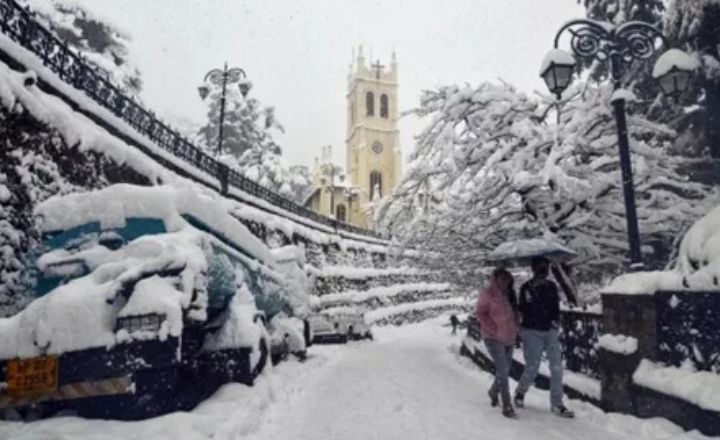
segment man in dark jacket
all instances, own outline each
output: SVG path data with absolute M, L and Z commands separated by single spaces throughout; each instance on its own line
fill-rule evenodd
M 562 376 L 563 372 L 562 357 L 562 348 L 559 341 L 558 333 L 560 325 L 560 300 L 556 284 L 547 278 L 549 274 L 549 261 L 542 257 L 535 257 L 531 263 L 533 278 L 521 287 L 519 297 L 519 308 L 521 315 L 521 336 L 523 343 L 525 366 L 523 373 L 515 393 L 515 401 L 516 407 L 522 407 L 524 403 L 524 396 L 537 376 L 543 352 L 547 354 L 549 363 L 551 388 L 550 397 L 551 409 L 554 414 L 568 418 L 574 417 L 574 413 L 566 408 L 563 403 L 563 395 Z
M 452 335 L 455 335 L 457 332 L 457 328 L 459 324 L 459 320 L 457 316 L 453 314 L 453 315 L 450 316 L 450 321 L 452 328 Z

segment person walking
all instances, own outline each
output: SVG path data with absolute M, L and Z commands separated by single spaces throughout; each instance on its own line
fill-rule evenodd
M 452 335 L 456 335 L 457 331 L 457 328 L 459 324 L 459 320 L 457 316 L 453 314 L 453 315 L 450 316 L 450 323 L 452 327 Z
M 502 414 L 509 418 L 515 418 L 516 414 L 512 405 L 509 387 L 509 374 L 512 361 L 512 351 L 519 331 L 515 295 L 513 287 L 513 277 L 506 269 L 498 268 L 491 275 L 488 286 L 480 293 L 476 306 L 476 317 L 480 325 L 481 336 L 495 366 L 495 379 L 488 393 L 493 407 L 498 406 L 498 393 L 502 404 Z
M 559 339 L 560 315 L 558 288 L 553 281 L 547 279 L 549 272 L 549 260 L 543 257 L 534 257 L 531 263 L 533 277 L 521 287 L 519 295 L 519 307 L 521 318 L 521 327 L 520 334 L 522 339 L 525 364 L 524 370 L 515 392 L 514 399 L 515 406 L 520 408 L 524 406 L 524 397 L 537 376 L 543 352 L 547 354 L 550 370 L 550 403 L 552 413 L 565 418 L 573 418 L 575 414 L 563 405 L 563 381 L 562 349 Z

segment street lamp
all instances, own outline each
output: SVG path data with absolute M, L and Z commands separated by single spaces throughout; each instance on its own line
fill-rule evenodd
M 639 270 L 643 268 L 632 172 L 626 116 L 626 93 L 618 93 L 622 87 L 622 79 L 625 68 L 636 60 L 648 60 L 658 52 L 660 44 L 668 46 L 666 37 L 656 28 L 644 22 L 633 21 L 617 26 L 611 24 L 583 19 L 569 21 L 559 29 L 554 40 L 554 48 L 548 53 L 543 61 L 540 72 L 550 91 L 560 99 L 562 93 L 570 84 L 575 63 L 575 57 L 589 61 L 595 60 L 609 63 L 610 72 L 616 92 L 611 100 L 617 127 L 618 141 L 627 226 L 631 270 Z M 692 57 L 677 49 L 667 50 L 656 62 L 654 75 L 664 93 L 674 96 L 684 91 L 687 87 L 691 73 L 697 66 L 687 60 Z M 558 48 L 559 39 L 566 31 L 571 34 L 571 46 L 572 54 Z
M 219 156 L 222 150 L 224 122 L 227 84 L 237 83 L 242 97 L 245 99 L 252 86 L 244 70 L 240 68 L 232 68 L 228 69 L 227 62 L 225 62 L 223 70 L 215 69 L 208 72 L 204 79 L 204 84 L 198 87 L 198 93 L 203 101 L 209 96 L 211 90 L 209 85 L 217 86 L 221 87 L 220 113 L 219 122 L 219 135 L 217 152 Z
M 677 97 L 686 90 L 690 80 L 690 73 L 699 67 L 698 61 L 685 52 L 677 49 L 670 49 L 659 57 L 655 65 L 652 73 L 653 77 L 658 81 L 660 87 L 664 94 L 673 97 Z

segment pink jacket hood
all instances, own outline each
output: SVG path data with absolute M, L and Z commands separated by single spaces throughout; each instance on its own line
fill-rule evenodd
M 518 320 L 517 315 L 506 295 L 502 293 L 494 278 L 480 294 L 477 301 L 475 315 L 481 327 L 481 333 L 483 338 L 497 340 L 507 345 L 514 345 L 519 331 Z

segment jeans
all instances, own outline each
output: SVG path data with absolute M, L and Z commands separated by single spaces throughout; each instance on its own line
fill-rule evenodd
M 506 345 L 499 341 L 492 339 L 485 339 L 484 342 L 494 363 L 495 369 L 495 378 L 489 392 L 495 396 L 499 392 L 503 406 L 504 407 L 510 406 L 511 402 L 509 388 L 509 377 L 510 367 L 512 363 L 512 355 L 513 347 Z
M 551 407 L 562 406 L 563 396 L 562 377 L 563 373 L 562 352 L 557 330 L 552 329 L 548 331 L 544 331 L 529 329 L 522 329 L 521 333 L 525 363 L 525 367 L 517 389 L 515 394 L 525 394 L 533 383 L 537 375 L 543 352 L 547 354 L 550 370 L 550 401 Z

